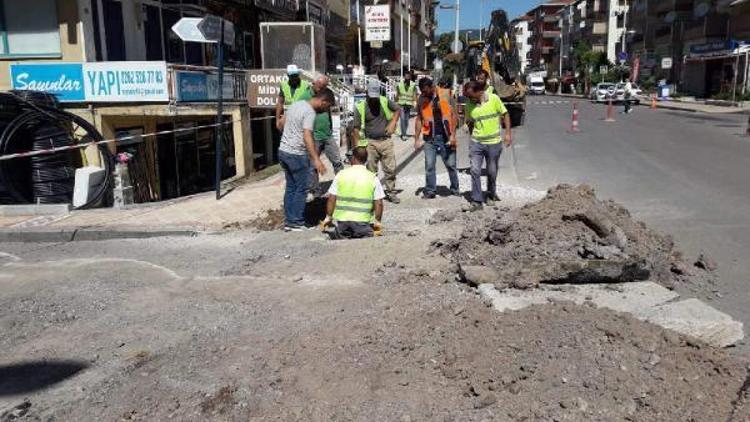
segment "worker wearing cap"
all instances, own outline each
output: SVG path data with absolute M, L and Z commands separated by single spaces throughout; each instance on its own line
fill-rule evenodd
M 305 101 L 310 100 L 313 96 L 309 82 L 301 79 L 300 74 L 300 69 L 294 64 L 287 65 L 287 72 L 288 80 L 281 83 L 280 88 L 279 96 L 276 107 L 276 126 L 279 131 L 283 130 L 284 124 L 284 112 L 294 103 L 298 101 Z
M 455 130 L 456 126 L 456 119 L 451 106 L 448 101 L 437 96 L 432 80 L 426 77 L 419 81 L 420 96 L 418 102 L 417 116 L 415 122 L 415 150 L 424 147 L 425 163 L 425 184 L 423 195 L 424 199 L 433 199 L 436 195 L 436 164 L 437 156 L 440 156 L 447 170 L 449 176 L 451 193 L 456 196 L 460 195 L 458 175 L 456 168 L 456 154 L 457 142 Z
M 380 94 L 380 82 L 372 79 L 367 85 L 367 99 L 356 104 L 354 116 L 354 122 L 350 147 L 361 146 L 366 146 L 368 152 L 367 169 L 376 174 L 381 163 L 384 176 L 386 199 L 393 203 L 400 203 L 396 193 L 396 161 L 393 141 L 391 137 L 395 131 L 401 110 L 398 105 Z
M 403 80 L 397 85 L 397 104 L 401 107 L 402 113 L 400 128 L 401 134 L 400 132 L 401 141 L 406 140 L 408 133 L 408 127 L 411 111 L 415 105 L 416 95 L 416 86 L 413 82 L 411 73 L 404 73 Z
M 485 200 L 489 206 L 499 199 L 496 192 L 496 184 L 499 160 L 503 147 L 503 142 L 508 147 L 512 145 L 511 122 L 506 107 L 497 95 L 486 92 L 481 82 L 477 81 L 470 81 L 465 84 L 463 91 L 468 100 L 465 110 L 467 123 L 471 136 L 469 151 L 470 155 L 470 172 L 472 181 L 471 204 L 467 211 L 475 211 L 481 209 Z M 485 199 L 481 186 L 481 178 L 483 162 L 486 163 L 487 175 L 487 195 Z M 501 139 L 501 122 L 505 129 L 504 134 Z
M 375 173 L 368 170 L 365 166 L 368 156 L 367 147 L 359 146 L 353 149 L 351 161 L 352 166 L 343 170 L 336 175 L 328 191 L 328 197 L 326 209 L 326 217 L 321 225 L 324 230 L 331 225 L 335 227 L 332 237 L 336 239 L 369 237 L 380 234 L 383 209 L 383 199 L 385 195 L 383 188 Z
M 477 72 L 475 76 L 475 80 L 483 84 L 485 92 L 489 94 L 495 94 L 494 88 L 490 82 L 489 73 L 484 69 L 480 68 Z

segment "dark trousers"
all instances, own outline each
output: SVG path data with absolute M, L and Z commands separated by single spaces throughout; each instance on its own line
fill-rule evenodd
M 485 199 L 481 187 L 481 176 L 483 163 L 486 163 L 487 177 L 487 191 L 488 195 L 496 195 L 496 182 L 498 171 L 498 164 L 503 148 L 503 143 L 491 144 L 482 144 L 472 140 L 469 147 L 470 159 L 470 172 L 472 180 L 472 185 L 471 200 L 474 202 L 483 203 Z
M 406 137 L 407 136 L 410 119 L 411 111 L 412 107 L 409 105 L 400 105 L 401 109 L 400 125 L 401 137 Z
M 354 239 L 359 238 L 372 237 L 374 233 L 372 226 L 368 223 L 356 222 L 342 221 L 336 223 L 335 229 L 331 236 L 334 239 Z
M 310 169 L 311 166 L 308 154 L 297 155 L 279 151 L 278 156 L 280 164 L 285 173 L 286 181 L 284 200 L 285 224 L 292 226 L 303 226 L 305 222 L 304 214 Z
M 330 138 L 322 141 L 315 140 L 315 145 L 317 146 L 319 155 L 324 154 L 331 163 L 335 174 L 342 170 L 344 167 L 341 157 L 339 145 L 333 137 Z M 324 192 L 319 192 L 319 176 L 314 166 L 310 166 L 309 189 L 311 192 L 323 195 Z
M 459 188 L 459 183 L 456 165 L 456 151 L 448 146 L 444 136 L 435 136 L 430 139 L 425 139 L 424 151 L 425 161 L 425 193 L 433 195 L 436 191 L 436 166 L 437 156 L 440 156 L 447 170 L 450 181 L 450 189 L 456 192 Z

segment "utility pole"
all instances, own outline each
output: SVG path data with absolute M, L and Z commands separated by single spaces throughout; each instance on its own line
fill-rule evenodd
M 360 4 L 359 0 L 356 0 L 356 12 L 358 39 L 358 59 L 360 71 L 364 72 L 362 60 L 362 46 L 361 31 L 360 8 Z
M 411 33 L 412 29 L 411 12 L 411 0 L 406 0 L 409 2 L 407 10 L 408 14 L 408 32 L 407 36 L 408 42 L 408 47 L 407 49 L 408 53 L 408 57 L 407 61 L 408 65 L 408 70 L 411 71 Z
M 403 64 L 404 52 L 404 38 L 403 34 L 404 30 L 403 7 L 402 0 L 399 0 L 399 5 L 400 27 L 400 55 L 399 59 L 400 73 L 401 78 L 403 79 L 403 72 L 404 68 Z
M 480 0 L 480 10 L 479 19 L 480 17 L 479 26 L 479 41 L 482 42 L 483 40 L 483 6 L 484 0 Z
M 625 0 L 624 7 L 623 16 L 623 20 L 622 41 L 621 39 L 622 51 L 624 53 L 626 53 L 626 46 L 627 24 L 627 19 L 628 9 L 629 9 L 627 0 Z
M 460 9 L 460 0 L 455 0 L 455 23 L 454 46 L 454 53 L 458 53 L 459 49 L 459 31 Z M 458 84 L 457 72 L 454 72 L 454 92 L 457 90 Z

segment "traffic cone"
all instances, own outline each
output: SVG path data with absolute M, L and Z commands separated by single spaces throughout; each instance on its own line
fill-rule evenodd
M 615 122 L 614 115 L 614 110 L 612 100 L 610 97 L 606 110 L 606 117 L 604 121 L 609 122 Z
M 651 99 L 651 109 L 657 109 L 656 95 L 654 94 L 652 94 Z
M 569 131 L 569 133 L 579 133 L 580 131 L 579 126 L 578 113 L 577 102 L 574 101 L 573 104 L 572 120 L 571 127 Z

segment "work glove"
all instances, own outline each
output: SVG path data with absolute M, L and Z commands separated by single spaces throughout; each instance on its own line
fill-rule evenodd
M 320 230 L 324 232 L 325 232 L 327 228 L 333 227 L 333 222 L 330 216 L 326 216 L 324 220 L 321 221 L 320 226 Z
M 375 220 L 372 225 L 373 229 L 373 232 L 374 236 L 382 236 L 382 225 L 379 221 Z

